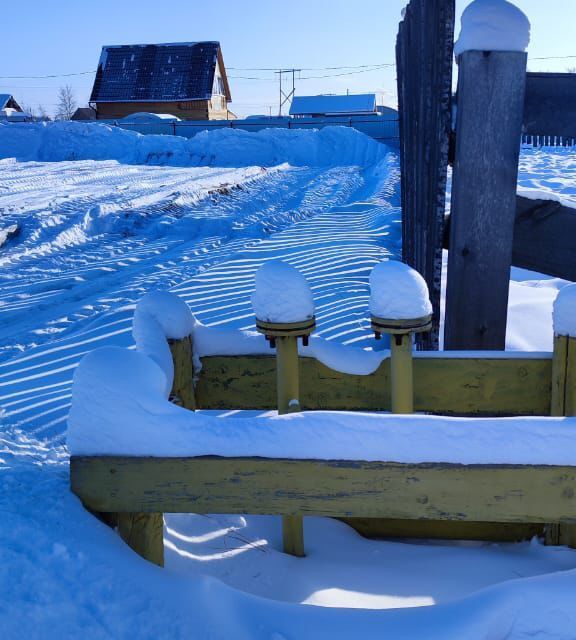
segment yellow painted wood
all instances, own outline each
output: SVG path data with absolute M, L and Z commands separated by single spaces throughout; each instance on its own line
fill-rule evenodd
M 163 523 L 163 517 L 162 513 L 154 513 L 132 512 L 126 513 L 120 512 L 118 515 L 118 531 L 123 540 L 137 553 L 145 559 L 159 566 L 164 566 Z
M 279 414 L 283 414 L 300 411 L 299 372 L 299 364 L 297 338 L 292 336 L 288 337 L 276 337 L 276 358 L 277 380 L 277 408 Z
M 196 410 L 196 404 L 193 380 L 194 373 L 193 368 L 193 356 L 192 341 L 190 336 L 180 340 L 170 340 L 169 344 L 172 355 L 174 366 L 174 377 L 171 395 L 172 401 L 187 409 Z
M 390 364 L 391 382 L 391 408 L 393 413 L 402 414 L 408 414 L 413 413 L 414 407 L 413 370 L 412 347 L 412 334 L 398 334 L 390 336 L 391 354 Z
M 552 358 L 536 359 L 510 359 L 483 357 L 466 359 L 445 357 L 423 358 L 415 357 L 413 362 L 414 378 L 414 410 L 453 415 L 548 415 L 550 411 Z M 273 409 L 277 406 L 274 356 L 218 356 L 202 358 L 202 369 L 196 388 L 196 399 L 201 409 Z M 346 375 L 330 369 L 313 358 L 300 358 L 300 399 L 303 410 L 324 409 L 378 411 L 391 409 L 390 394 L 390 361 L 386 359 L 374 374 L 367 376 Z
M 347 524 L 352 527 L 362 535 L 369 538 L 411 538 L 465 540 L 479 540 L 499 542 L 507 542 L 529 540 L 536 536 L 541 536 L 545 535 L 546 524 L 535 524 L 488 522 L 418 520 L 407 520 L 372 518 L 340 518 Z
M 300 410 L 299 394 L 299 363 L 297 338 L 293 336 L 276 337 L 277 398 L 278 414 L 296 412 Z M 303 520 L 301 516 L 284 515 L 283 520 L 283 544 L 284 552 L 290 554 L 301 557 L 305 556 L 304 547 Z
M 576 339 L 565 336 L 555 335 L 554 340 L 554 347 L 552 371 L 552 383 L 551 416 L 576 416 Z M 550 532 L 546 539 L 546 544 L 566 544 L 572 547 L 576 547 L 576 524 L 564 523 L 550 528 Z
M 550 415 L 554 416 L 565 416 L 565 401 L 568 349 L 568 336 L 554 336 L 554 347 L 552 363 L 551 405 Z
M 283 532 L 283 552 L 298 557 L 304 557 L 305 555 L 303 524 L 303 517 L 300 515 L 295 515 L 291 516 L 283 516 L 282 520 Z
M 450 520 L 490 522 L 542 523 L 570 521 L 576 516 L 576 467 L 497 465 L 406 464 L 379 462 L 299 460 L 283 460 L 256 458 L 179 458 L 71 457 L 71 488 L 89 507 L 98 511 L 226 513 L 317 515 L 339 517 L 378 517 L 396 519 Z

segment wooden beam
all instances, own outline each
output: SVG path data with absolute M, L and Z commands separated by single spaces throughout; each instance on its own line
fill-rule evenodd
M 534 200 L 517 196 L 512 259 L 513 265 L 569 280 L 576 281 L 576 210 L 562 205 L 555 201 L 540 199 Z
M 164 566 L 163 523 L 163 513 L 156 513 L 129 512 L 127 513 L 117 513 L 117 521 L 118 531 L 123 540 L 137 553 L 145 559 L 159 566 Z
M 193 458 L 83 457 L 71 457 L 71 483 L 73 492 L 89 507 L 98 511 L 145 512 L 317 515 L 339 517 L 380 517 L 396 519 L 448 520 L 490 522 L 554 522 L 571 521 L 576 514 L 576 467 L 497 465 L 409 464 L 379 462 L 200 457 Z
M 524 108 L 523 131 L 526 135 L 543 136 L 556 136 L 571 139 L 576 139 L 576 73 L 554 73 L 528 72 L 526 80 L 526 90 Z
M 551 392 L 551 358 L 497 358 L 483 356 L 472 358 L 449 357 L 414 357 L 414 406 L 416 411 L 454 415 L 549 415 Z M 275 360 L 273 356 L 213 356 L 202 358 L 202 368 L 196 388 L 198 407 L 204 409 L 276 409 Z M 375 373 L 366 376 L 350 375 L 332 370 L 313 358 L 300 358 L 300 401 L 304 410 L 352 410 L 375 411 L 390 410 L 390 361 L 386 358 Z
M 174 375 L 173 384 L 171 392 L 171 401 L 185 408 L 192 410 L 196 410 L 196 402 L 194 392 L 193 379 L 194 375 L 193 366 L 193 356 L 192 341 L 190 335 L 180 340 L 169 340 L 169 344 L 172 355 L 174 367 Z
M 513 233 L 516 204 L 516 189 L 526 73 L 526 53 L 468 51 L 459 56 L 458 105 L 451 210 L 451 233 L 446 298 L 445 349 L 504 349 Z

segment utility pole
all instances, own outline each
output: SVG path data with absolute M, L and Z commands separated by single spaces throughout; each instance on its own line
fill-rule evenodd
M 279 78 L 279 116 L 282 116 L 282 109 L 285 104 L 291 100 L 295 93 L 295 74 L 301 72 L 301 69 L 281 69 L 275 72 Z M 292 87 L 290 91 L 286 90 L 285 92 L 283 89 L 283 77 L 286 73 L 289 77 L 291 74 L 292 83 Z

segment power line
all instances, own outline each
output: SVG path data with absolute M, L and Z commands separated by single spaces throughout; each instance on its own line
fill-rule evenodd
M 59 74 L 55 74 L 36 76 L 0 76 L 0 79 L 44 79 L 65 77 L 69 77 L 83 75 L 93 74 L 97 71 L 93 70 L 89 70 L 91 71 L 86 71 L 74 73 Z
M 570 55 L 568 56 L 556 56 L 542 57 L 538 57 L 528 58 L 528 60 L 542 60 L 563 59 L 572 59 L 576 58 L 576 55 Z

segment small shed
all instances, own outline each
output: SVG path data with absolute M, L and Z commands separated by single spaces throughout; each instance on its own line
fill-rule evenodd
M 163 44 L 119 45 L 103 47 L 90 100 L 96 111 L 98 119 L 118 119 L 137 112 L 164 113 L 173 115 L 186 120 L 226 119 L 230 117 L 228 106 L 231 95 L 219 41 Z
M 13 109 L 14 111 L 22 113 L 23 110 L 11 94 L 0 94 L 0 110 Z
M 372 94 L 338 95 L 294 96 L 289 112 L 290 116 L 299 117 L 316 117 L 339 116 L 362 115 L 377 114 L 376 99 L 376 95 Z
M 96 120 L 96 112 L 94 108 L 90 107 L 81 107 L 77 108 L 73 115 L 72 114 L 71 120 L 76 121 L 89 121 Z

